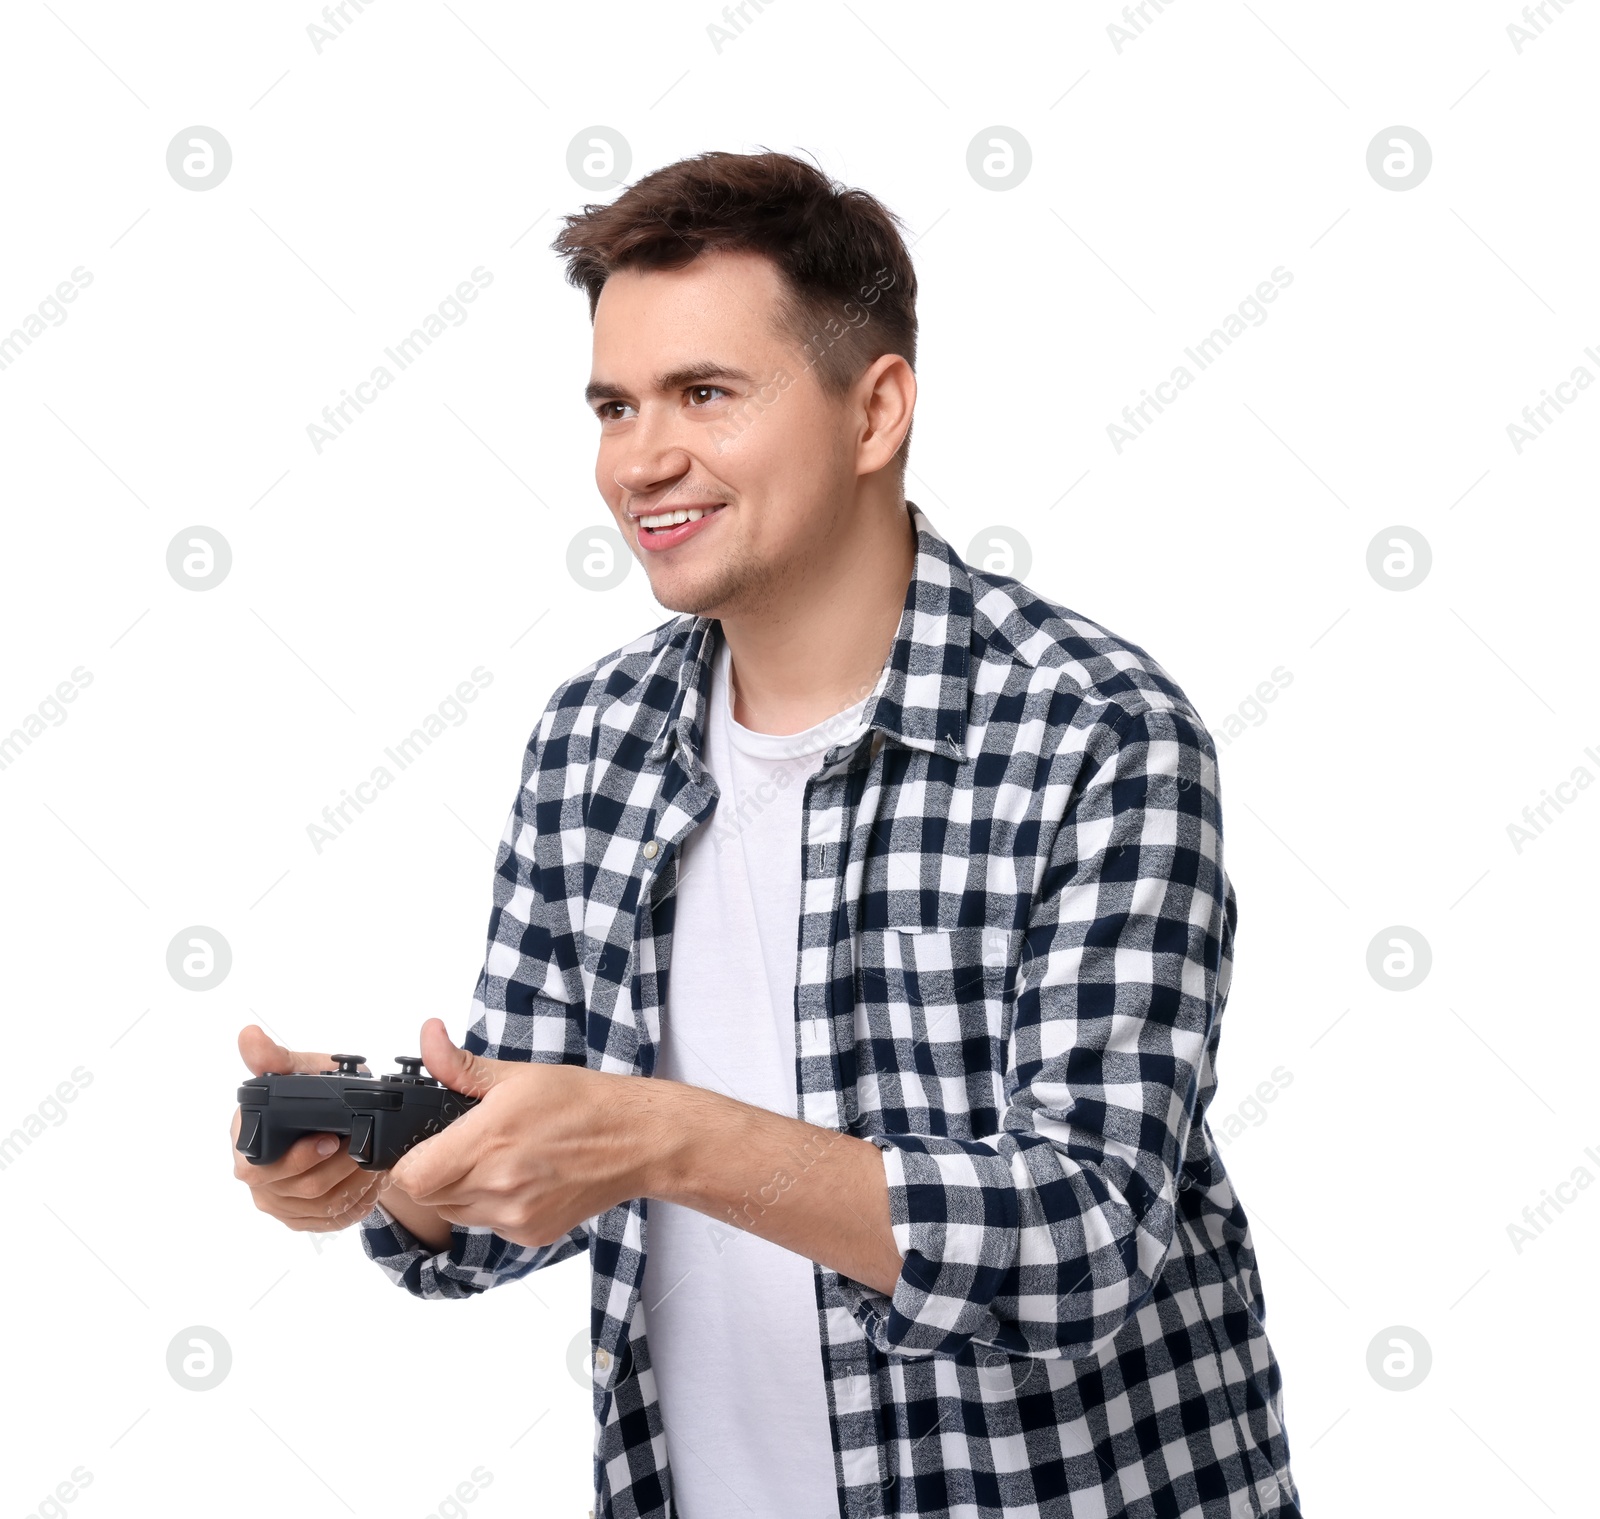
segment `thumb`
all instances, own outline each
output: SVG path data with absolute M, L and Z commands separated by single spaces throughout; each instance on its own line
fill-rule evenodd
M 333 1064 L 331 1054 L 291 1051 L 273 1040 L 257 1025 L 250 1025 L 242 1029 L 238 1037 L 238 1048 L 243 1061 L 254 1076 L 329 1070 Z
M 481 1097 L 516 1067 L 514 1063 L 494 1060 L 467 1052 L 452 1042 L 442 1020 L 433 1017 L 423 1024 L 421 1036 L 421 1053 L 429 1073 L 449 1088 L 463 1095 Z

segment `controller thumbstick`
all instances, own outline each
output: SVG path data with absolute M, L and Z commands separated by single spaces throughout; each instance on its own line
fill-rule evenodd
M 400 1068 L 403 1077 L 414 1078 L 421 1076 L 423 1061 L 421 1057 L 404 1056 L 402 1057 L 394 1057 L 395 1062 Z
M 335 1054 L 330 1057 L 335 1061 L 339 1074 L 358 1076 L 360 1072 L 359 1068 L 365 1061 L 365 1057 L 360 1055 L 340 1054 Z

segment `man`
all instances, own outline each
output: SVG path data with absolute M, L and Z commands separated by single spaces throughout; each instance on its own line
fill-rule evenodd
M 276 1167 L 235 1166 L 264 1210 L 301 1229 L 362 1224 L 365 1247 L 392 1278 L 423 1297 L 463 1297 L 587 1249 L 591 1260 L 597 1513 L 622 1516 L 1255 1516 L 1299 1514 L 1250 1233 L 1204 1121 L 1230 973 L 1236 907 L 1222 864 L 1215 747 L 1181 690 L 1144 651 L 1009 579 L 969 569 L 902 489 L 915 394 L 915 275 L 891 214 L 790 156 L 711 153 L 670 166 L 568 221 L 555 245 L 591 301 L 598 488 L 672 619 L 559 686 L 534 732 L 498 857 L 488 947 L 464 1049 L 431 1019 L 421 1035 L 428 1070 L 482 1104 L 380 1177 L 358 1172 L 337 1140 L 306 1138 Z M 239 1042 L 252 1071 L 324 1068 L 250 1028 Z

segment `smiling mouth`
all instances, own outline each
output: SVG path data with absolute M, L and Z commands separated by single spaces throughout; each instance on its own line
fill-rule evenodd
M 702 506 L 679 508 L 641 515 L 636 519 L 640 534 L 664 533 L 688 523 L 695 522 L 723 508 L 721 502 Z

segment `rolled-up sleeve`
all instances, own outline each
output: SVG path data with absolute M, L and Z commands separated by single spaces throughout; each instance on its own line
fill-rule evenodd
M 361 1223 L 363 1248 L 393 1282 L 422 1298 L 449 1298 L 471 1296 L 588 1249 L 588 1232 L 581 1224 L 554 1243 L 535 1249 L 516 1245 L 484 1228 L 453 1226 L 448 1248 L 437 1252 L 420 1242 L 380 1204 Z
M 558 689 L 545 711 L 524 756 L 522 780 L 498 847 L 485 959 L 473 995 L 474 1018 L 462 1046 L 490 1059 L 584 1064 L 586 1060 L 584 1001 L 576 951 L 567 913 L 560 840 L 562 776 L 573 740 L 557 723 L 571 709 Z M 363 1248 L 393 1281 L 419 1297 L 467 1297 L 566 1258 L 588 1247 L 588 1229 L 581 1223 L 562 1238 L 539 1248 L 519 1246 L 482 1227 L 453 1226 L 448 1248 L 436 1252 L 418 1240 L 379 1203 L 360 1223 Z
M 1230 964 L 1234 906 L 1224 873 L 1215 750 L 1198 718 L 1177 710 L 1112 711 L 1092 730 L 1081 753 L 1056 757 L 1076 770 L 1064 812 L 1038 876 L 1013 989 L 1001 1132 L 978 1140 L 889 1133 L 868 1136 L 883 1152 L 893 1234 L 905 1260 L 891 1296 L 841 1277 L 845 1300 L 875 1346 L 886 1353 L 955 1354 L 971 1341 L 1016 1355 L 1078 1358 L 1114 1336 L 1150 1295 L 1173 1241 L 1175 1193 L 1205 1054 Z

